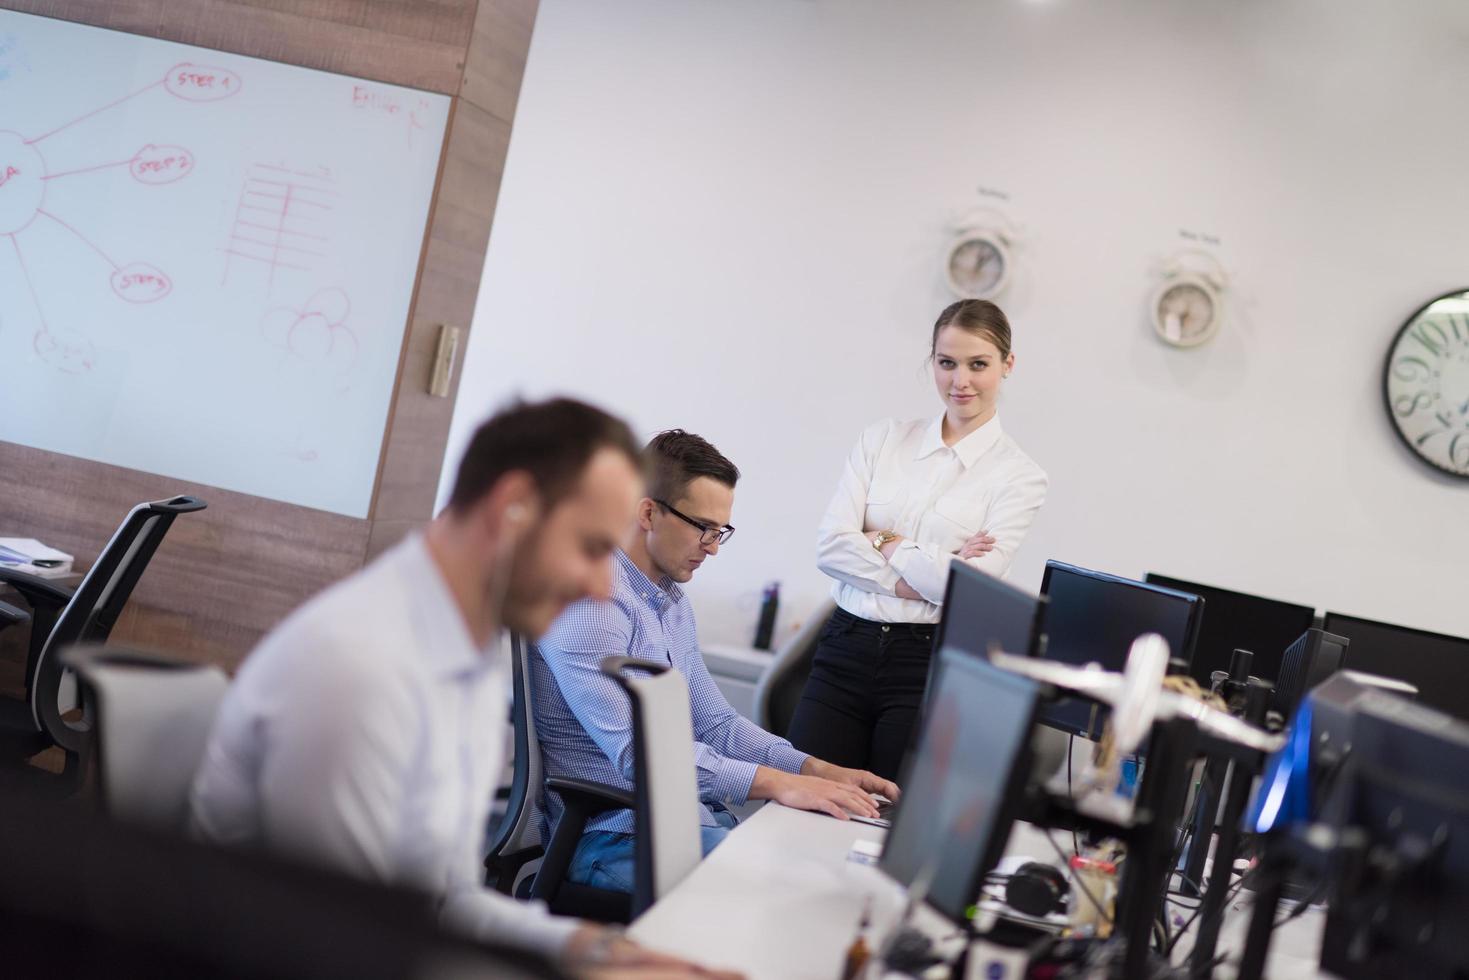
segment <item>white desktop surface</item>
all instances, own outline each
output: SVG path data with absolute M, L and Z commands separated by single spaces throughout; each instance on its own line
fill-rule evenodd
M 895 915 L 894 888 L 874 868 L 847 861 L 848 852 L 856 840 L 881 841 L 884 829 L 768 804 L 744 822 L 683 881 L 630 926 L 629 934 L 640 943 L 711 966 L 741 970 L 750 980 L 830 980 L 838 976 L 869 895 L 875 897 L 873 915 L 880 931 Z M 1275 932 L 1265 975 L 1276 980 L 1327 977 L 1316 967 L 1324 916 L 1317 908 Z M 1218 978 L 1234 976 L 1233 963 L 1242 950 L 1254 893 L 1243 890 L 1227 911 L 1217 949 L 1232 961 L 1215 971 Z M 1017 822 L 1006 852 L 1060 866 L 1061 861 L 1039 828 Z M 1185 963 L 1196 922 L 1174 953 L 1173 963 Z M 929 932 L 938 917 L 930 914 L 920 924 Z
M 847 948 L 855 937 L 866 895 L 877 874 L 874 868 L 846 861 L 848 852 L 855 840 L 881 841 L 884 829 L 770 803 L 741 824 L 689 876 L 633 923 L 628 934 L 640 943 L 708 965 L 738 969 L 749 979 L 832 980 L 840 975 Z

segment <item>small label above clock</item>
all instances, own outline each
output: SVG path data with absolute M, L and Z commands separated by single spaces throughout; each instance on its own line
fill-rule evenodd
M 1220 240 L 1217 236 L 1206 233 L 1189 231 L 1185 229 L 1180 229 L 1179 234 L 1181 238 L 1190 242 L 1213 246 L 1217 246 L 1221 244 Z

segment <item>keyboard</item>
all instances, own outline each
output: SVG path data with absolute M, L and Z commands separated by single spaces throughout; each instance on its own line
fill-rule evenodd
M 854 821 L 884 828 L 890 828 L 897 804 L 883 797 L 878 797 L 878 810 L 879 816 L 875 818 L 856 814 L 850 814 L 850 819 Z

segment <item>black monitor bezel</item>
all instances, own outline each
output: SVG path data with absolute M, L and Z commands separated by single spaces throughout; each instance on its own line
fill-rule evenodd
M 1207 610 L 1209 595 L 1204 593 L 1215 593 L 1233 599 L 1275 607 L 1279 610 L 1302 614 L 1304 625 L 1287 645 L 1278 650 L 1261 651 L 1251 650 L 1256 658 L 1274 657 L 1274 677 L 1269 678 L 1273 682 L 1277 681 L 1285 650 L 1307 630 L 1314 627 L 1317 617 L 1315 607 L 1187 580 L 1150 571 L 1144 575 L 1144 583 L 1199 596 L 1204 599 Z M 1199 677 L 1200 665 L 1194 662 L 1197 657 L 1197 642 L 1202 630 L 1204 617 L 1200 616 L 1199 627 L 1195 635 L 1193 656 L 1190 662 L 1190 675 L 1206 688 L 1211 684 L 1211 677 Z M 1252 666 L 1251 673 L 1264 677 L 1269 676 Z
M 946 584 L 940 621 L 935 631 L 932 650 L 937 651 L 943 647 L 947 633 L 948 614 L 956 588 L 956 583 L 962 578 L 970 578 L 986 587 L 996 587 L 1000 591 L 1007 591 L 1034 604 L 1029 643 L 1024 651 L 1002 651 L 1031 657 L 1036 656 L 1041 633 L 1046 600 L 1044 595 L 1033 595 L 1003 580 L 959 561 L 951 562 L 949 575 Z M 983 651 L 982 655 L 988 655 L 988 651 Z
M 1337 611 L 1327 610 L 1323 616 L 1323 628 L 1329 633 L 1335 633 L 1350 640 L 1350 635 L 1332 629 L 1328 624 L 1334 620 L 1342 619 L 1351 620 L 1371 626 L 1383 628 L 1423 638 L 1448 641 L 1469 647 L 1469 637 L 1455 636 L 1378 620 Z
M 900 771 L 906 771 L 915 751 L 923 719 L 927 716 L 938 664 L 938 652 L 944 648 L 947 635 L 948 615 L 958 582 L 962 577 L 972 577 L 984 587 L 1012 593 L 1014 597 L 1026 600 L 1033 605 L 1028 642 L 1024 651 L 1001 651 L 1007 653 L 1019 653 L 1028 657 L 1037 657 L 1041 638 L 1041 626 L 1047 599 L 1043 596 L 1035 596 L 1011 584 L 961 562 L 953 562 L 947 579 L 940 621 L 935 630 L 927 674 L 917 716 L 910 730 Z M 972 650 L 957 646 L 954 648 L 973 656 L 987 658 L 990 651 Z
M 1184 643 L 1186 657 L 1176 650 L 1170 650 L 1170 659 L 1185 659 L 1191 665 L 1205 606 L 1204 598 L 1194 594 L 1056 560 L 1052 558 L 1046 562 L 1040 593 L 1047 598 L 1047 622 L 1045 632 L 1046 657 L 1050 656 L 1048 620 L 1050 611 L 1049 592 L 1053 574 L 1057 570 L 1102 582 L 1171 596 L 1185 600 L 1189 607 Z M 1099 738 L 1107 713 L 1106 706 L 1094 701 L 1086 729 L 1077 729 L 1048 715 L 1050 711 L 1043 709 L 1039 714 L 1040 723 L 1068 735 L 1094 739 Z M 1068 699 L 1092 700 L 1079 693 L 1068 693 Z
M 1340 630 L 1340 620 L 1347 620 L 1417 638 L 1444 642 L 1464 648 L 1466 657 L 1465 665 L 1469 667 L 1469 638 L 1440 633 L 1367 618 L 1342 612 L 1327 610 L 1323 616 L 1323 630 L 1353 642 L 1350 632 Z M 1404 681 L 1420 688 L 1419 700 L 1435 710 L 1446 711 L 1441 707 L 1436 707 L 1427 698 L 1420 682 L 1391 673 L 1384 673 L 1374 669 L 1375 665 L 1361 663 L 1365 648 L 1358 646 L 1347 651 L 1346 664 L 1351 669 L 1384 676 L 1390 679 Z M 1469 717 L 1449 711 L 1450 716 L 1469 721 Z

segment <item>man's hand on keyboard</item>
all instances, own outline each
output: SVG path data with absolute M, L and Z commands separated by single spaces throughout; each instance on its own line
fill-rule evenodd
M 831 780 L 817 776 L 792 774 L 765 766 L 758 766 L 749 796 L 753 799 L 772 799 L 790 807 L 826 813 L 844 821 L 851 814 L 874 818 L 878 817 L 877 801 L 867 792 L 855 785 Z
M 802 773 L 854 786 L 870 794 L 879 794 L 894 802 L 899 799 L 900 791 L 895 784 L 868 771 L 841 767 L 818 759 L 814 757 L 808 757 L 802 768 Z

